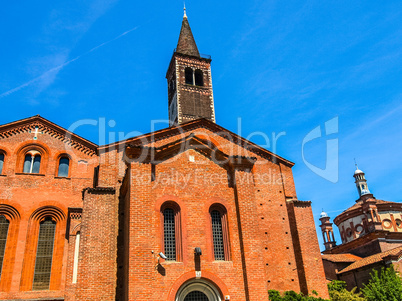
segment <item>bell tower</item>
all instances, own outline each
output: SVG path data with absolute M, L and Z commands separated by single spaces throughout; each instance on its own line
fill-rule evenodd
M 323 210 L 320 216 L 321 225 L 320 225 L 323 237 L 324 245 L 326 250 L 330 250 L 336 246 L 336 242 L 334 236 L 332 224 L 330 221 L 330 217 Z
M 168 98 L 169 118 L 170 126 L 181 124 L 195 119 L 205 118 L 215 122 L 215 116 L 211 72 L 211 60 L 210 56 L 200 55 L 191 30 L 186 13 L 186 8 L 184 8 L 184 14 L 178 43 L 170 62 L 166 77 L 168 85 Z
M 356 165 L 356 169 L 353 176 L 354 176 L 356 185 L 359 195 L 359 200 L 362 196 L 367 195 L 372 195 L 368 188 L 367 181 L 365 177 L 365 173 L 362 171 L 358 169 L 357 164 Z

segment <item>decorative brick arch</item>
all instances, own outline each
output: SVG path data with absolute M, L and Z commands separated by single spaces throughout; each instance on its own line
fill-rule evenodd
M 81 223 L 77 224 L 70 232 L 70 235 L 74 235 L 73 236 L 77 235 L 78 232 L 81 232 Z
M 50 154 L 50 150 L 49 149 L 44 143 L 37 141 L 34 142 L 28 141 L 19 146 L 18 150 L 16 152 L 16 167 L 15 171 L 18 173 L 22 173 L 23 172 L 23 168 L 25 156 L 25 154 L 31 150 L 35 150 L 41 154 L 41 159 L 40 172 L 38 173 L 45 174 L 47 170 L 47 167 Z
M 21 217 L 19 211 L 11 205 L 6 204 L 2 203 L 4 204 L 0 204 L 0 215 L 3 215 L 9 222 L 9 226 L 7 236 L 6 247 L 3 260 L 3 264 L 1 272 L 0 285 L 0 291 L 10 291 L 11 282 L 15 260 L 15 256 L 18 239 L 19 230 Z
M 65 157 L 69 159 L 69 167 L 68 176 L 66 177 L 71 177 L 73 164 L 74 160 L 73 158 L 76 158 L 75 154 L 72 154 L 68 152 L 64 151 L 59 151 L 53 156 L 55 164 L 54 175 L 58 177 L 58 173 L 60 161 L 61 158 Z
M 20 287 L 20 291 L 28 291 L 32 290 L 32 286 L 34 274 L 36 256 L 40 222 L 46 219 L 44 218 L 51 217 L 56 223 L 56 230 L 53 251 L 53 255 L 51 271 L 51 277 L 49 290 L 56 290 L 60 289 L 61 282 L 64 246 L 66 227 L 66 213 L 58 207 L 50 205 L 47 206 L 44 206 L 37 209 L 32 213 L 29 219 L 27 234 L 26 245 L 24 257 L 24 263 L 22 271 Z
M 0 172 L 0 175 L 2 175 L 6 174 L 6 171 L 9 166 L 10 158 L 10 154 L 11 154 L 9 150 L 3 146 L 1 146 L 0 149 L 0 154 L 4 155 L 4 158 L 2 172 Z
M 212 273 L 207 271 L 202 271 L 202 277 L 199 279 L 209 282 L 209 283 L 217 288 L 221 295 L 221 299 L 224 300 L 224 296 L 229 295 L 230 295 L 226 285 L 225 284 L 219 277 Z M 170 290 L 167 300 L 168 301 L 174 301 L 176 300 L 176 296 L 182 286 L 186 284 L 188 282 L 196 279 L 195 276 L 195 270 L 183 274 L 180 278 L 177 279 Z

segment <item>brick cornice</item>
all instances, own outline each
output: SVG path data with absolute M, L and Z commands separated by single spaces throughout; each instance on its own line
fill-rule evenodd
M 46 133 L 51 136 L 88 155 L 92 156 L 97 155 L 97 145 L 55 124 L 44 118 L 38 115 L 32 117 L 20 120 L 6 124 L 0 126 L 0 139 L 4 139 L 18 134 L 35 130 L 35 127 L 38 127 L 40 132 Z
M 89 194 L 115 194 L 116 190 L 114 187 L 97 187 L 93 188 L 89 187 L 83 189 L 82 194 L 83 199 L 84 199 L 86 191 Z
M 126 148 L 126 157 L 136 162 L 157 164 L 176 155 L 181 151 L 189 149 L 194 149 L 206 156 L 208 158 L 212 160 L 217 164 L 227 169 L 230 167 L 237 168 L 252 168 L 257 159 L 255 157 L 239 156 L 230 156 L 219 149 L 220 148 L 211 141 L 208 141 L 194 134 L 191 134 L 181 139 L 158 147 L 150 147 L 138 145 L 128 145 Z
M 207 119 L 199 119 L 187 122 L 178 126 L 174 126 L 125 140 L 106 145 L 100 146 L 99 150 L 107 151 L 107 149 L 115 149 L 120 145 L 141 146 L 144 142 L 151 143 L 174 136 L 181 135 L 186 132 L 188 132 L 199 128 L 203 128 L 207 129 L 223 138 L 240 146 L 247 150 L 252 152 L 266 159 L 275 163 L 279 162 L 289 167 L 293 167 L 294 163 L 281 157 L 234 133 L 226 129 Z M 229 135 L 231 139 L 227 139 Z

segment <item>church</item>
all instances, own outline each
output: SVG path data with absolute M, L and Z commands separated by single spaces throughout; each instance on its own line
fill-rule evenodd
M 345 281 L 349 290 L 355 287 L 359 289 L 369 282 L 373 268 L 379 270 L 384 267 L 394 266 L 395 270 L 401 271 L 402 267 L 402 203 L 393 202 L 376 199 L 369 189 L 365 174 L 362 170 L 358 169 L 356 164 L 356 169 L 353 175 L 359 196 L 354 205 L 344 211 L 335 218 L 334 222 L 338 228 L 341 236 L 342 244 L 336 246 L 332 224 L 327 213 L 322 212 L 320 218 L 325 249 L 322 256 L 326 276 L 327 280 L 341 280 Z
M 216 124 L 211 72 L 211 58 L 200 54 L 190 28 L 188 17 L 184 14 L 178 43 L 167 69 L 167 97 L 170 127 L 107 145 L 97 145 L 38 115 L 0 126 L 0 300 L 120 300 L 219 301 L 268 300 L 268 290 L 292 290 L 306 294 L 316 291 L 323 297 L 329 297 L 310 202 L 298 200 L 292 173 L 293 163 L 243 138 Z

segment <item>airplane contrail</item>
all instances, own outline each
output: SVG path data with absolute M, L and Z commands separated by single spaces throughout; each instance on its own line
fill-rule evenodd
M 96 46 L 84 53 L 60 65 L 50 69 L 42 74 L 23 84 L 15 88 L 9 90 L 1 94 L 0 93 L 0 98 L 1 98 L 5 97 L 26 87 L 44 77 L 48 74 L 59 70 L 73 62 L 94 51 L 101 47 L 102 47 L 118 39 L 135 30 L 139 28 L 139 26 L 137 26 L 129 30 L 106 42 L 100 44 Z

